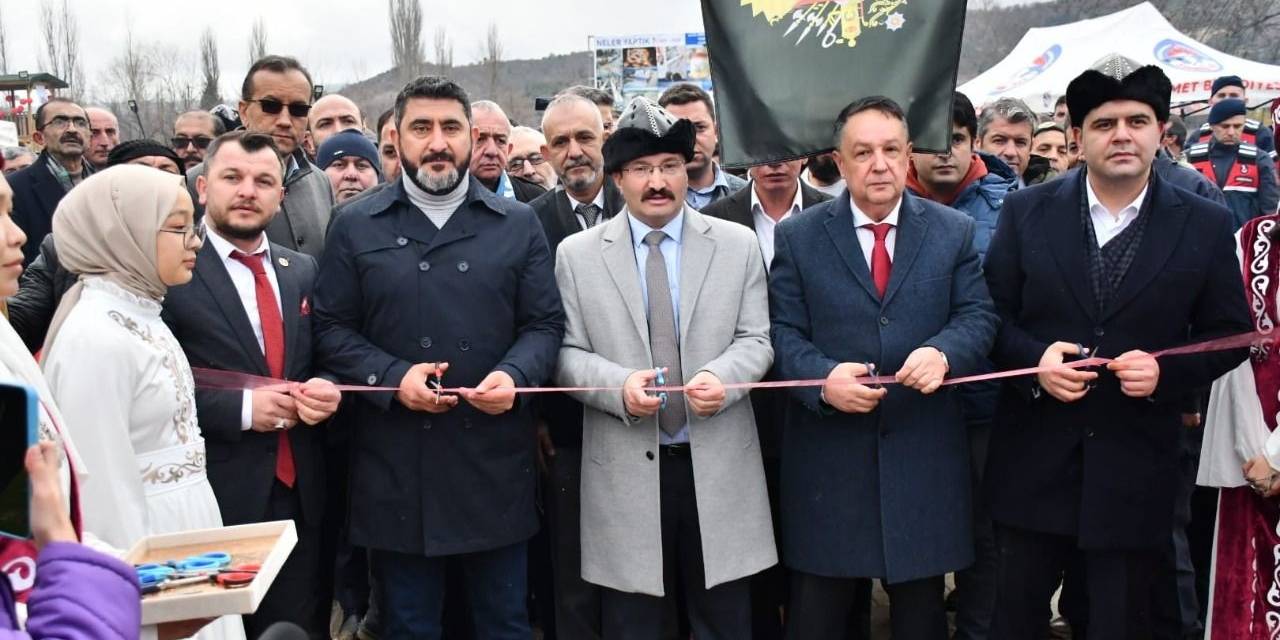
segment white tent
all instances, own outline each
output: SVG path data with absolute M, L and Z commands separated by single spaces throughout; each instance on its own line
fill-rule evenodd
M 1280 96 L 1280 66 L 1263 64 L 1232 56 L 1195 41 L 1174 28 L 1152 4 L 1145 2 L 1116 13 L 1064 25 L 1029 30 L 1010 54 L 993 67 L 958 88 L 978 107 L 1004 95 L 1021 98 L 1036 110 L 1051 111 L 1056 98 L 1064 93 L 1069 82 L 1107 54 L 1120 54 L 1141 64 L 1155 64 L 1163 69 L 1173 84 L 1172 104 L 1208 100 L 1213 79 L 1223 75 L 1238 75 L 1244 80 L 1250 106 Z

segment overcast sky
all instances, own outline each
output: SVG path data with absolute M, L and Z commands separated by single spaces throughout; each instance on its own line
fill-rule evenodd
M 298 56 L 320 83 L 340 84 L 379 73 L 391 67 L 386 0 L 128 0 L 69 0 L 80 22 L 82 60 L 87 74 L 101 74 L 119 52 L 126 29 L 131 27 L 136 38 L 173 45 L 194 64 L 199 34 L 208 25 L 217 34 L 224 94 L 235 90 L 248 64 L 248 38 L 254 20 L 261 15 L 268 29 L 268 51 Z M 495 20 L 504 39 L 506 58 L 532 58 L 587 49 L 588 36 L 702 31 L 698 0 L 653 0 L 628 6 L 612 0 L 422 0 L 427 57 L 436 25 L 445 24 L 454 43 L 455 65 L 478 60 L 480 43 L 489 22 Z M 37 70 L 39 57 L 39 1 L 0 0 L 8 37 L 9 71 Z
M 267 26 L 269 51 L 299 57 L 319 83 L 340 84 L 375 75 L 391 67 L 386 1 L 380 0 L 69 0 L 79 22 L 82 60 L 94 94 L 112 91 L 102 80 L 111 59 L 119 54 L 126 29 L 131 27 L 136 38 L 171 46 L 195 70 L 197 39 L 204 28 L 211 25 L 218 39 L 224 96 L 235 91 L 248 64 L 248 38 L 254 19 L 262 16 Z M 428 57 L 435 26 L 445 24 L 454 43 L 456 65 L 478 60 L 482 37 L 489 22 L 495 20 L 504 38 L 506 58 L 532 58 L 587 49 L 588 36 L 694 32 L 702 30 L 699 0 L 650 0 L 632 3 L 608 0 L 421 0 L 424 13 L 424 39 Z M 9 72 L 38 70 L 40 41 L 38 16 L 41 0 L 2 0 L 0 10 L 8 35 Z M 1028 0 L 998 0 L 1005 5 Z

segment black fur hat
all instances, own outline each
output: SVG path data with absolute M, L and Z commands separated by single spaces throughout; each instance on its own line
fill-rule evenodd
M 1153 65 L 1146 65 L 1121 78 L 1117 78 L 1093 69 L 1087 70 L 1075 78 L 1068 86 L 1066 95 L 1070 120 L 1073 126 L 1083 126 L 1089 112 L 1107 102 L 1115 100 L 1134 100 L 1151 106 L 1159 122 L 1166 122 L 1169 116 L 1172 87 L 1170 80 L 1160 68 Z
M 693 159 L 696 131 L 691 121 L 684 119 L 677 119 L 653 101 L 641 96 L 634 98 L 618 119 L 614 131 L 602 146 L 606 173 L 618 172 L 627 163 L 637 158 L 660 153 L 670 153 L 682 155 L 687 163 Z

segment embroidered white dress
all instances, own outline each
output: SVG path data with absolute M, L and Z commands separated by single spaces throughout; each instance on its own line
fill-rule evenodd
M 66 319 L 44 361 L 45 374 L 71 436 L 90 473 L 80 490 L 84 527 L 114 547 L 127 550 L 147 535 L 223 526 L 216 499 L 207 478 L 205 446 L 197 424 L 191 369 L 177 340 L 161 319 L 161 306 L 101 278 L 86 278 L 82 296 Z M 245 636 L 239 616 L 227 616 L 206 627 L 198 636 L 203 639 L 239 639 Z

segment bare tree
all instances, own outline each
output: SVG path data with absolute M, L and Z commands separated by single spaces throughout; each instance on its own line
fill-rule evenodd
M 258 17 L 255 21 L 250 36 L 249 49 L 250 63 L 259 60 L 267 55 L 267 46 L 265 26 L 261 17 Z
M 3 5 L 0 5 L 0 74 L 4 74 L 8 73 L 8 62 L 7 39 L 3 13 Z
M 424 56 L 422 41 L 422 15 L 419 0 L 388 0 L 390 34 L 393 53 L 393 64 L 403 78 L 413 78 L 421 74 Z
M 499 79 L 500 64 L 503 58 L 504 48 L 498 27 L 496 22 L 491 21 L 488 25 L 482 44 L 482 63 L 487 72 L 489 80 L 489 97 L 496 97 Z
M 44 71 L 58 77 L 62 76 L 60 67 L 61 61 L 60 48 L 61 42 L 55 9 L 49 1 L 45 0 L 41 3 L 39 15 L 39 31 L 42 38 L 44 47 L 40 54 L 40 63 Z
M 69 85 L 68 94 L 73 98 L 79 98 L 84 92 L 82 67 L 79 58 L 79 39 L 78 22 L 71 11 L 69 0 L 62 0 L 61 5 L 57 7 L 52 0 L 45 0 L 41 3 L 39 15 L 39 35 L 44 39 L 39 61 L 44 71 L 62 79 Z
M 68 83 L 70 96 L 77 99 L 84 94 L 83 70 L 79 58 L 80 51 L 78 21 L 71 11 L 69 0 L 63 0 L 59 17 L 59 27 L 62 44 L 62 67 L 63 79 Z
M 434 62 L 440 75 L 449 75 L 453 67 L 453 44 L 448 36 L 447 31 L 443 25 L 438 25 L 435 30 L 433 40 Z
M 217 45 L 213 30 L 207 27 L 201 35 L 200 44 L 200 59 L 203 75 L 204 84 L 200 100 L 200 108 L 208 110 L 220 102 L 219 84 L 220 80 L 220 72 Z

